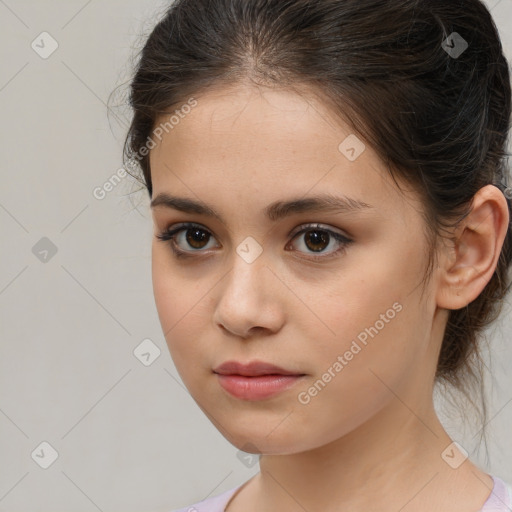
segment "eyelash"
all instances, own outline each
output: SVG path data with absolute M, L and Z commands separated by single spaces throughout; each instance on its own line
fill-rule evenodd
M 170 242 L 171 249 L 177 258 L 184 258 L 195 257 L 189 253 L 202 252 L 201 250 L 189 251 L 180 250 L 176 246 L 176 235 L 180 232 L 195 228 L 213 235 L 210 231 L 195 223 L 181 223 L 175 229 L 168 228 L 156 235 L 157 239 L 163 242 Z M 347 246 L 354 241 L 338 233 L 328 229 L 322 228 L 320 224 L 301 225 L 304 229 L 294 234 L 292 240 L 309 231 L 318 231 L 327 233 L 338 242 L 341 244 L 340 248 L 328 254 L 328 256 L 310 256 L 306 259 L 317 261 L 326 260 L 336 256 L 346 250 Z

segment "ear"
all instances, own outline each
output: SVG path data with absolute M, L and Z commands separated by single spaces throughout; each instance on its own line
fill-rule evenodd
M 445 249 L 440 259 L 439 280 L 436 296 L 438 307 L 452 310 L 456 310 L 464 307 L 477 298 L 493 276 L 507 232 L 509 224 L 509 212 L 506 198 L 500 190 L 493 185 L 487 185 L 479 190 L 474 196 L 470 213 L 454 233 L 455 240 L 450 247 Z

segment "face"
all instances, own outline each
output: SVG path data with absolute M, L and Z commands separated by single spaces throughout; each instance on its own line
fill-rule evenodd
M 349 126 L 330 116 L 329 110 L 310 95 L 240 86 L 197 96 L 197 105 L 173 127 L 150 152 L 153 200 L 163 194 L 201 203 L 209 208 L 200 212 L 163 203 L 152 208 L 155 235 L 152 247 L 152 273 L 156 307 L 174 365 L 194 400 L 229 441 L 239 448 L 257 447 L 260 453 L 293 453 L 322 446 L 362 427 L 389 405 L 395 393 L 412 403 L 425 393 L 425 385 L 436 367 L 431 328 L 436 307 L 428 288 L 423 295 L 420 283 L 426 264 L 426 243 L 420 203 L 409 189 L 401 193 L 368 143 L 362 152 Z M 264 361 L 303 376 L 286 380 L 288 387 L 264 399 L 252 395 L 234 396 L 222 386 L 214 370 L 225 361 Z M 321 197 L 359 201 L 364 206 L 352 209 L 340 206 L 312 209 L 313 201 L 278 209 L 277 204 Z M 180 228 L 171 240 L 160 240 L 157 235 Z

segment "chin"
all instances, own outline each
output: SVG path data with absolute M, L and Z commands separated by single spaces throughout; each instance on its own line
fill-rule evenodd
M 258 433 L 244 433 L 240 432 L 236 433 L 223 434 L 228 441 L 239 450 L 247 453 L 259 455 L 285 455 L 305 451 L 309 448 L 304 445 L 304 441 L 299 439 L 295 439 L 291 437 L 289 432 L 278 435 L 266 436 L 263 429 L 258 429 Z

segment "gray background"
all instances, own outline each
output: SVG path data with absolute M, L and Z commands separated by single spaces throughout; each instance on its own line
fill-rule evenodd
M 122 166 L 121 151 L 130 113 L 120 107 L 107 116 L 106 104 L 110 93 L 129 78 L 134 57 L 168 2 L 124 0 L 22 1 L 0 0 L 0 84 L 2 185 L 0 191 L 1 260 L 0 273 L 0 511 L 163 511 L 186 505 L 241 484 L 258 471 L 257 457 L 244 459 L 235 447 L 228 443 L 203 414 L 183 386 L 168 353 L 152 295 L 150 249 L 152 229 L 146 194 L 127 177 L 101 200 L 95 198 L 92 190 L 103 185 Z M 489 380 L 489 461 L 478 447 L 476 435 L 480 427 L 470 421 L 464 429 L 461 418 L 445 410 L 441 399 L 438 408 L 450 434 L 469 451 L 472 458 L 489 472 L 512 482 L 512 376 L 511 311 L 509 298 L 501 318 L 489 332 L 493 381 Z M 512 0 L 488 1 L 500 30 L 509 60 L 512 56 Z M 151 359 L 146 367 L 133 351 L 147 339 Z M 45 59 L 30 46 L 35 39 L 39 53 L 51 49 L 49 36 L 38 37 L 45 30 L 58 44 L 57 50 Z M 114 103 L 123 104 L 127 87 L 117 91 Z M 52 449 L 59 455 L 46 469 L 40 466 L 51 462 Z

